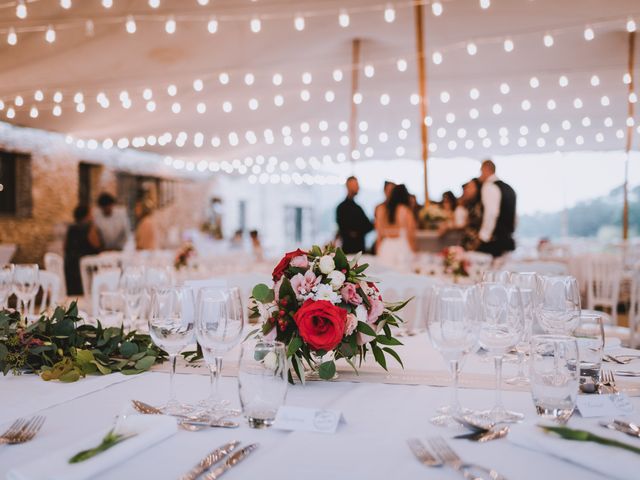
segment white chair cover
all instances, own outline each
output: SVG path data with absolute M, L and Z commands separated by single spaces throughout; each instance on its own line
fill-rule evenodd
M 64 260 L 62 256 L 56 253 L 51 252 L 47 252 L 44 256 L 44 266 L 46 271 L 49 271 L 57 275 L 61 279 L 60 286 L 60 297 L 66 297 L 66 286 L 64 268 Z
M 623 262 L 621 257 L 617 255 L 605 254 L 592 254 L 586 257 L 587 275 L 587 304 L 589 309 L 595 309 L 596 306 L 607 307 L 611 309 L 611 316 L 614 323 L 617 324 L 617 308 L 623 272 Z
M 37 301 L 37 297 L 28 304 L 28 315 L 31 317 L 38 315 L 45 311 L 49 307 L 58 304 L 60 297 L 60 291 L 61 279 L 57 274 L 47 271 L 40 271 L 38 275 L 38 282 L 39 280 L 41 294 L 39 304 Z
M 91 292 L 92 310 L 93 317 L 99 317 L 99 305 L 100 293 L 104 291 L 117 291 L 121 273 L 120 269 L 111 269 L 107 270 L 103 270 L 93 275 Z

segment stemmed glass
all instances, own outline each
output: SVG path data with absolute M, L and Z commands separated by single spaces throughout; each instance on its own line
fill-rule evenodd
M 495 270 L 492 270 L 483 272 L 482 277 L 482 282 L 506 283 L 510 283 L 511 274 L 509 271 Z
M 459 425 L 455 417 L 468 413 L 461 408 L 458 397 L 458 380 L 460 369 L 460 364 L 464 357 L 477 346 L 479 326 L 480 322 L 478 289 L 474 286 L 445 286 L 434 289 L 431 295 L 430 307 L 427 322 L 427 328 L 432 344 L 442 355 L 448 365 L 452 375 L 451 404 L 439 410 L 440 414 L 432 418 L 431 422 L 437 425 L 446 426 Z
M 103 326 L 108 326 L 106 327 L 115 326 L 119 327 L 123 324 L 124 316 L 124 302 L 122 294 L 116 290 L 115 292 L 109 291 L 104 291 L 99 293 L 99 319 Z
M 195 304 L 193 290 L 187 287 L 158 287 L 151 291 L 150 311 L 148 323 L 150 335 L 154 343 L 168 353 L 171 368 L 170 373 L 170 381 L 169 400 L 162 409 L 167 414 L 179 414 L 192 409 L 182 405 L 176 399 L 174 384 L 177 357 L 181 350 L 192 342 L 194 337 L 195 317 Z
M 35 298 L 39 288 L 39 268 L 37 264 L 15 264 L 13 271 L 13 287 L 20 306 L 20 312 L 24 319 L 25 323 L 27 322 L 28 306 L 31 301 Z
M 501 388 L 502 384 L 502 366 L 505 353 L 515 347 L 523 337 L 525 325 L 521 294 L 519 288 L 513 285 L 498 283 L 482 283 L 480 287 L 481 291 L 482 321 L 479 333 L 479 344 L 494 357 L 496 376 L 496 393 L 495 406 L 490 410 L 478 415 L 491 423 L 509 423 L 521 421 L 525 416 L 520 413 L 506 410 L 502 402 Z
M 138 321 L 141 315 L 143 297 L 145 285 L 145 280 L 144 269 L 141 267 L 126 267 L 123 271 L 120 280 L 120 289 L 125 302 L 126 312 L 130 322 L 130 328 L 137 328 Z
M 541 326 L 545 332 L 549 334 L 572 335 L 580 320 L 580 295 L 576 279 L 571 276 L 538 276 L 536 299 L 536 312 Z
M 204 402 L 206 410 L 214 419 L 233 414 L 238 415 L 239 411 L 227 408 L 228 402 L 219 399 L 219 381 L 222 370 L 223 355 L 237 345 L 241 339 L 244 323 L 244 317 L 239 292 L 235 289 L 228 290 L 217 288 L 206 287 L 201 289 L 198 294 L 198 303 L 196 319 L 196 336 L 210 371 L 211 388 L 209 397 Z
M 524 333 L 521 340 L 516 346 L 518 366 L 518 371 L 515 377 L 505 380 L 507 384 L 525 386 L 530 384 L 529 378 L 525 371 L 525 364 L 526 356 L 530 349 L 531 336 L 533 328 L 534 310 L 537 274 L 532 272 L 515 272 L 510 274 L 510 284 L 517 286 L 520 290 L 524 316 Z
M 12 264 L 7 264 L 0 267 L 0 309 L 4 309 L 7 308 L 8 298 L 12 294 L 14 265 Z

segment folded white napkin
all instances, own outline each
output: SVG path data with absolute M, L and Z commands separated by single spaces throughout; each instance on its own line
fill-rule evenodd
M 563 439 L 555 434 L 547 433 L 535 425 L 514 425 L 507 438 L 512 444 L 532 450 L 551 455 L 589 470 L 603 474 L 603 478 L 626 480 L 638 480 L 638 465 L 640 461 L 640 455 L 619 448 L 596 443 L 570 440 Z M 588 430 L 599 436 L 614 439 L 640 448 L 640 441 L 626 435 L 608 431 L 603 428 L 575 427 L 573 426 L 569 428 Z
M 175 418 L 161 415 L 132 415 L 127 417 L 118 424 L 117 432 L 136 435 L 89 459 L 79 463 L 70 464 L 69 459 L 80 451 L 98 446 L 107 432 L 100 432 L 90 436 L 75 444 L 10 470 L 7 475 L 7 480 L 82 480 L 91 478 L 113 466 L 120 464 L 137 453 L 175 434 L 177 430 L 177 424 Z

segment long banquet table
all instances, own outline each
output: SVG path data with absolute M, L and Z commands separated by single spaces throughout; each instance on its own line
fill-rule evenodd
M 100 475 L 97 479 L 127 479 L 134 478 L 177 479 L 209 451 L 230 440 L 260 443 L 260 448 L 250 457 L 224 476 L 229 479 L 269 478 L 317 480 L 336 479 L 375 479 L 460 478 L 458 473 L 448 468 L 427 468 L 418 463 L 407 447 L 406 440 L 410 437 L 426 438 L 441 435 L 448 439 L 462 432 L 458 430 L 436 427 L 429 422 L 437 407 L 449 402 L 449 389 L 432 385 L 443 385 L 444 363 L 428 344 L 425 334 L 404 338 L 406 346 L 398 348 L 406 363 L 405 373 L 393 366 L 389 378 L 384 371 L 368 367 L 363 370 L 363 378 L 353 380 L 347 370 L 334 382 L 309 382 L 289 388 L 286 404 L 291 405 L 341 410 L 346 421 L 335 434 L 291 433 L 273 429 L 253 431 L 242 421 L 239 430 L 212 429 L 196 432 L 179 431 L 176 435 L 148 449 Z M 45 382 L 34 376 L 0 377 L 0 428 L 4 429 L 17 416 L 45 415 L 47 419 L 43 428 L 33 441 L 23 445 L 0 447 L 0 477 L 4 478 L 9 470 L 96 432 L 105 432 L 112 426 L 115 416 L 130 408 L 129 401 L 134 398 L 158 405 L 166 400 L 168 377 L 164 371 L 154 371 L 135 376 L 111 375 L 103 377 L 91 377 L 72 384 Z M 451 444 L 463 459 L 494 468 L 509 479 L 576 478 L 583 480 L 600 479 L 602 475 L 563 460 L 514 445 L 508 438 L 482 444 L 461 440 L 451 440 Z M 492 362 L 475 356 L 468 359 L 463 370 L 471 380 L 459 391 L 462 405 L 475 409 L 491 408 L 495 394 L 490 385 Z M 209 383 L 207 376 L 198 374 L 180 374 L 175 377 L 180 401 L 196 402 L 207 396 Z M 506 407 L 526 413 L 525 425 L 512 428 L 524 428 L 538 422 L 529 391 L 504 391 L 503 397 Z M 232 351 L 227 362 L 229 376 L 222 377 L 221 388 L 223 396 L 239 407 Z M 597 425 L 597 419 L 583 419 L 575 414 L 569 425 L 576 427 Z M 632 395 L 638 395 L 639 378 L 624 383 Z M 640 471 L 640 462 L 630 460 L 629 472 Z M 506 363 L 505 376 L 515 373 L 515 365 Z M 640 397 L 631 397 L 636 411 L 640 411 Z M 603 461 L 609 447 L 601 446 Z M 566 441 L 566 449 L 573 449 L 573 442 Z M 630 417 L 639 418 L 640 412 Z M 628 444 L 635 441 L 627 437 Z

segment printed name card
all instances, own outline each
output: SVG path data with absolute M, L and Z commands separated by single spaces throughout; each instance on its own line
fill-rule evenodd
M 620 394 L 598 395 L 579 395 L 577 398 L 577 407 L 582 417 L 588 418 L 593 417 L 611 417 L 628 415 L 633 412 L 633 406 L 625 393 Z
M 278 411 L 272 428 L 291 431 L 298 431 L 324 433 L 335 433 L 340 423 L 345 423 L 345 419 L 341 412 L 334 410 L 315 409 L 309 408 L 290 406 L 282 406 Z

